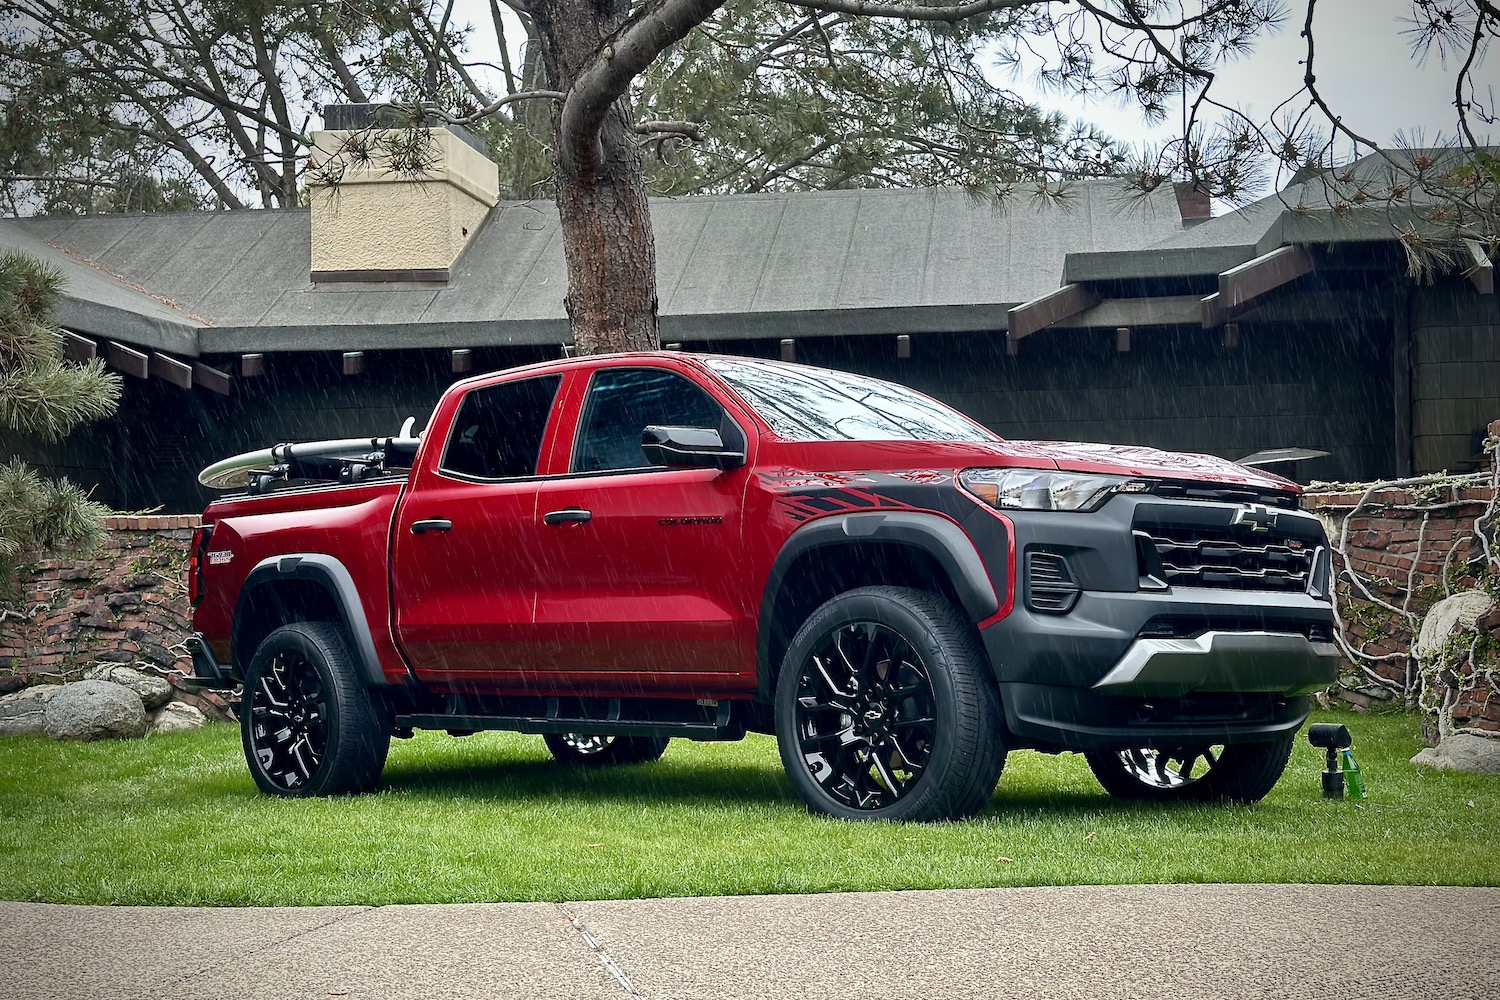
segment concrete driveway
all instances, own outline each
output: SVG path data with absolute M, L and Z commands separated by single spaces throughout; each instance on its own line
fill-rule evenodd
M 261 909 L 183 909 L 0 903 L 0 998 L 169 998 L 482 997 L 683 1000 L 722 998 L 1129 998 L 1491 999 L 1500 994 L 1500 890 L 1433 887 L 1167 885 L 1161 886 L 1069 887 L 551 903 Z

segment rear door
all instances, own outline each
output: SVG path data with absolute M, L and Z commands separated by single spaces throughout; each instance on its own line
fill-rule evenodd
M 460 401 L 439 461 L 422 463 L 397 514 L 393 540 L 392 575 L 397 639 L 417 675 L 433 683 L 462 685 L 482 680 L 481 674 L 514 674 L 534 668 L 537 654 L 531 626 L 539 572 L 534 549 L 538 471 L 553 440 L 551 417 L 564 376 L 547 374 L 474 387 Z
M 742 510 L 750 462 L 738 469 L 664 468 L 650 465 L 639 445 L 645 425 L 709 426 L 754 448 L 743 431 L 750 421 L 732 416 L 724 403 L 681 371 L 645 365 L 618 365 L 594 369 L 582 401 L 565 475 L 548 477 L 538 489 L 538 565 L 537 636 L 543 665 L 557 676 L 599 680 L 600 673 L 617 673 L 621 689 L 664 690 L 694 688 L 693 676 L 717 678 L 754 669 L 754 636 L 742 571 Z

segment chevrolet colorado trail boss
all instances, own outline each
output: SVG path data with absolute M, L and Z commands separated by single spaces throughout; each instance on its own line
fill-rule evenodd
M 850 819 L 935 820 L 973 815 L 989 801 L 1009 750 L 1081 751 L 1104 788 L 1116 797 L 1260 800 L 1280 778 L 1312 693 L 1335 679 L 1329 547 L 1318 519 L 1300 510 L 1297 485 L 1217 458 L 1102 445 L 1006 441 L 952 409 L 899 385 L 818 368 L 733 357 L 662 353 L 567 359 L 471 378 L 446 390 L 423 434 L 285 445 L 228 459 L 202 472 L 203 483 L 242 490 L 211 503 L 192 545 L 193 659 L 200 684 L 244 687 L 240 712 L 245 758 L 260 789 L 284 797 L 361 792 L 377 786 L 391 740 L 423 727 L 463 735 L 487 728 L 541 734 L 559 761 L 606 764 L 655 760 L 673 737 L 718 741 L 774 732 L 791 785 L 812 811 Z

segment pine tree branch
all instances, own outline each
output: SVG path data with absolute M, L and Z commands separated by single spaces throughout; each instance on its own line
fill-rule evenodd
M 1069 2 L 1069 0 L 975 0 L 957 5 L 923 6 L 878 2 L 871 0 L 782 0 L 789 6 L 808 10 L 914 21 L 925 21 L 955 23 L 976 16 L 1001 10 L 1042 6 Z
M 571 172 L 582 166 L 596 164 L 601 156 L 599 129 L 611 106 L 625 93 L 633 79 L 644 70 L 669 46 L 687 36 L 690 31 L 723 5 L 726 0 L 660 0 L 642 7 L 612 39 L 605 42 L 596 58 L 579 73 L 564 102 L 559 129 L 559 157 Z

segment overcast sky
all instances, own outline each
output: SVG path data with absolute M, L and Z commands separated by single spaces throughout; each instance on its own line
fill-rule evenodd
M 1317 43 L 1316 76 L 1326 99 L 1354 130 L 1385 145 L 1398 133 L 1418 134 L 1429 144 L 1455 133 L 1452 77 L 1455 67 L 1442 65 L 1435 54 L 1419 67 L 1402 32 L 1409 24 L 1412 0 L 1318 0 L 1314 33 Z M 1304 0 L 1289 3 L 1290 16 L 1277 33 L 1264 36 L 1250 56 L 1222 66 L 1213 91 L 1218 99 L 1261 120 L 1300 87 L 1305 44 L 1300 33 L 1306 9 Z M 1135 143 L 1171 139 L 1180 129 L 1180 111 L 1153 129 L 1133 110 L 1108 100 L 1082 104 L 1077 100 L 1039 92 L 1023 74 L 1007 84 L 1041 105 L 1093 122 L 1118 139 Z M 475 25 L 473 55 L 497 61 L 487 0 L 457 0 L 456 17 Z M 1500 91 L 1500 69 L 1491 62 L 1476 77 Z
M 1317 84 L 1329 103 L 1351 129 L 1385 145 L 1397 134 L 1421 132 L 1428 143 L 1454 134 L 1453 75 L 1457 67 L 1440 63 L 1435 53 L 1420 67 L 1402 30 L 1410 27 L 1411 0 L 1319 0 L 1314 28 Z M 1277 33 L 1263 36 L 1250 56 L 1222 66 L 1213 88 L 1217 99 L 1260 120 L 1301 86 L 1306 43 L 1300 35 L 1306 8 L 1303 2 L 1290 4 L 1291 15 Z M 1180 117 L 1173 117 L 1153 131 L 1134 112 L 1112 103 L 1095 102 L 1071 113 L 1095 122 L 1122 140 L 1167 139 L 1180 130 Z M 1060 103 L 1055 97 L 1040 96 L 1043 103 L 1066 111 L 1077 105 Z M 1490 65 L 1485 80 L 1500 85 L 1500 68 Z

